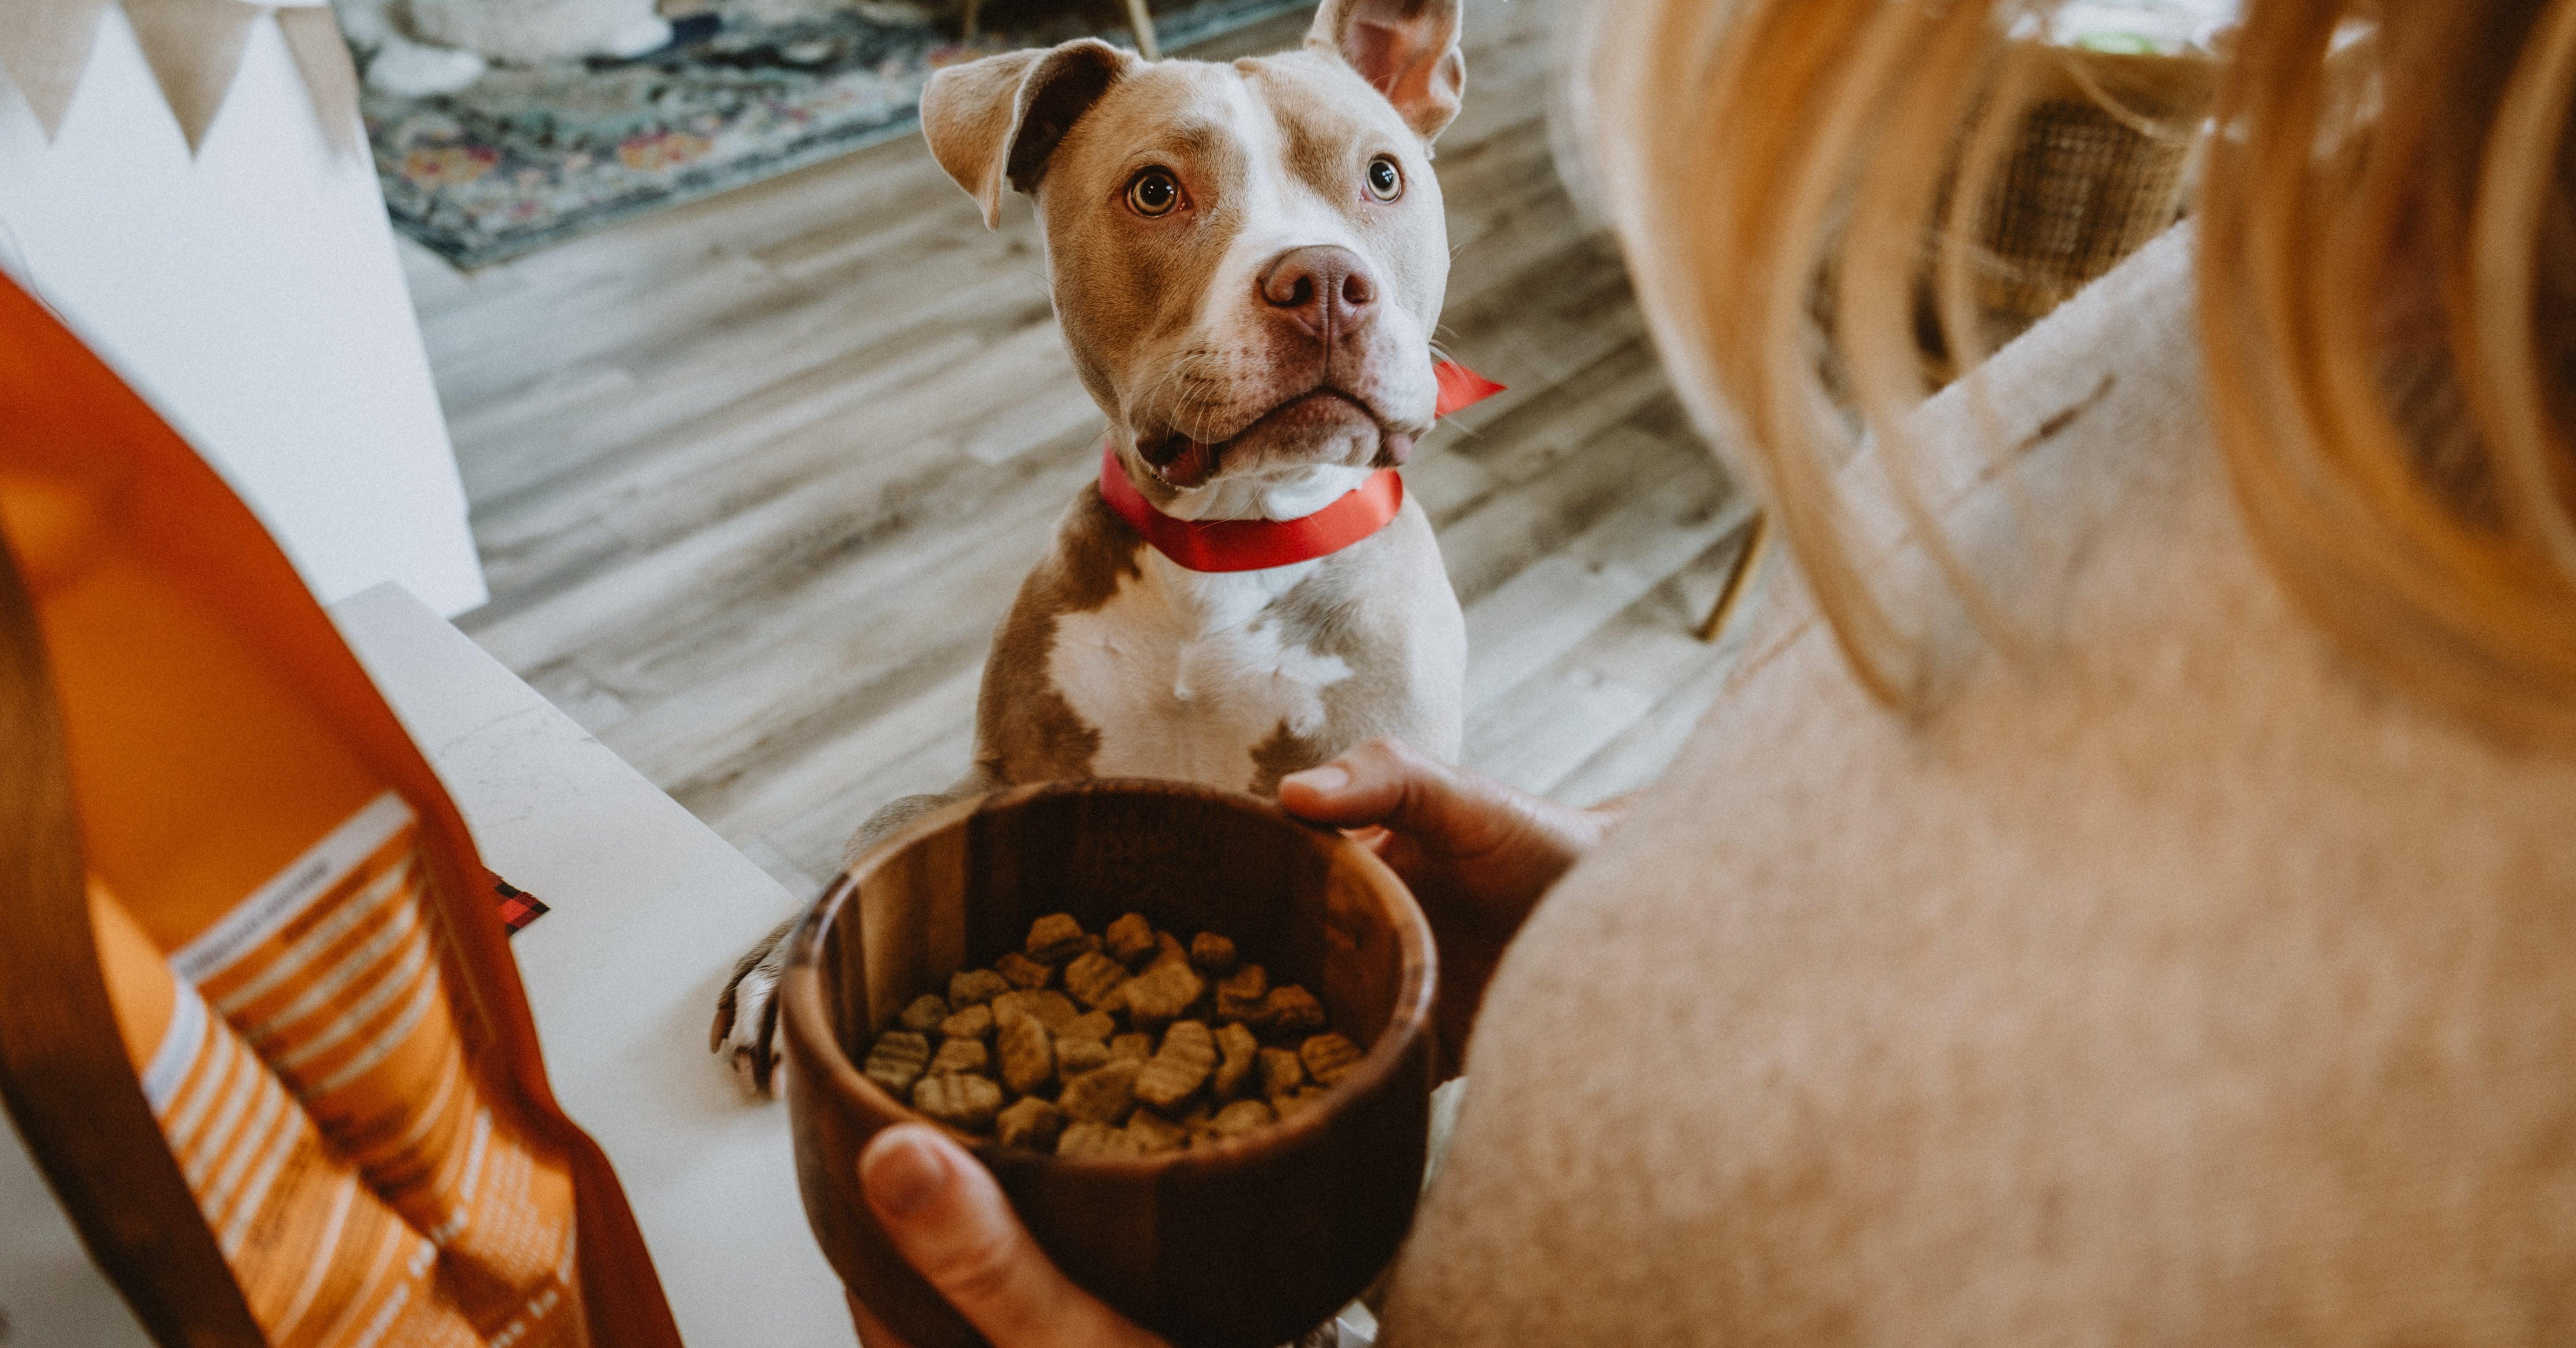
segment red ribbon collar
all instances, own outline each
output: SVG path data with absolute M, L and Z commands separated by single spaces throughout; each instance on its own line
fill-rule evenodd
M 1253 520 L 1184 521 L 1164 514 L 1145 498 L 1125 472 L 1114 443 L 1105 443 L 1099 485 L 1105 503 L 1144 539 L 1178 566 L 1197 572 L 1237 572 L 1272 568 L 1323 558 L 1374 535 L 1397 516 L 1404 498 L 1403 480 L 1394 469 L 1381 469 L 1356 488 L 1310 515 L 1287 521 Z M 1505 389 L 1453 361 L 1442 360 L 1433 367 L 1439 392 L 1436 415 L 1446 416 Z

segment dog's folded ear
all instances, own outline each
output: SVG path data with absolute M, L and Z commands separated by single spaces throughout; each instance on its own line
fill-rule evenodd
M 1459 0 L 1323 0 L 1304 43 L 1307 47 L 1338 56 L 1387 97 L 1410 127 L 1426 141 L 1434 139 L 1458 113 L 1465 72 L 1459 47 L 1460 13 Z
M 998 225 L 1001 198 L 1008 188 L 1034 193 L 1048 159 L 1079 116 L 1108 89 L 1136 57 L 1097 39 L 1082 39 L 1047 49 L 1005 53 L 938 71 L 925 86 L 919 107 L 924 133 L 936 161 L 981 207 L 988 228 Z

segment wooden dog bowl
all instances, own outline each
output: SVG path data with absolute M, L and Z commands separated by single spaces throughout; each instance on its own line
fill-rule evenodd
M 794 933 L 779 1001 L 799 1183 L 812 1230 L 852 1295 L 918 1348 L 964 1348 L 984 1342 L 892 1249 L 859 1191 L 856 1157 L 880 1128 L 922 1117 L 862 1075 L 855 1062 L 910 1000 L 1021 945 L 1034 918 L 1069 911 L 1091 932 L 1131 910 L 1183 938 L 1206 929 L 1233 937 L 1246 958 L 1316 993 L 1335 1027 L 1369 1048 L 1365 1060 L 1326 1096 L 1269 1129 L 1207 1147 L 1142 1157 L 1064 1159 L 971 1142 L 1040 1244 L 1068 1275 L 1126 1315 L 1184 1348 L 1274 1348 L 1326 1320 L 1382 1271 L 1411 1222 L 1425 1160 L 1435 962 L 1426 920 L 1401 882 L 1365 847 L 1292 820 L 1271 801 L 1172 781 L 1099 780 L 1012 788 L 933 813 L 891 838 L 838 879 Z

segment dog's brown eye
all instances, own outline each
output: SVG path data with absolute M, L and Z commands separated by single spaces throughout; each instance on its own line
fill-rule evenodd
M 1171 171 L 1160 166 L 1150 166 L 1140 171 L 1131 179 L 1126 192 L 1126 199 L 1132 210 L 1145 217 L 1160 217 L 1171 211 L 1180 200 L 1180 184 Z
M 1381 155 L 1372 159 L 1367 170 L 1367 181 L 1370 192 L 1379 201 L 1392 201 L 1402 193 L 1403 181 L 1400 169 L 1390 156 Z

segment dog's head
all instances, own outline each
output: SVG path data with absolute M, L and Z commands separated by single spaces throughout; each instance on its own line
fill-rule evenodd
M 1384 466 L 1402 463 L 1435 418 L 1430 338 L 1443 300 L 1448 260 L 1442 200 L 1430 166 L 1430 144 L 1456 113 L 1463 81 L 1457 0 L 1324 0 L 1302 51 L 1225 63 L 1144 60 L 1094 39 L 992 57 L 939 72 L 922 96 L 922 120 L 933 155 L 996 223 L 1006 188 L 1032 194 L 1042 220 L 1054 302 L 1081 378 L 1142 462 L 1174 488 L 1316 465 Z

